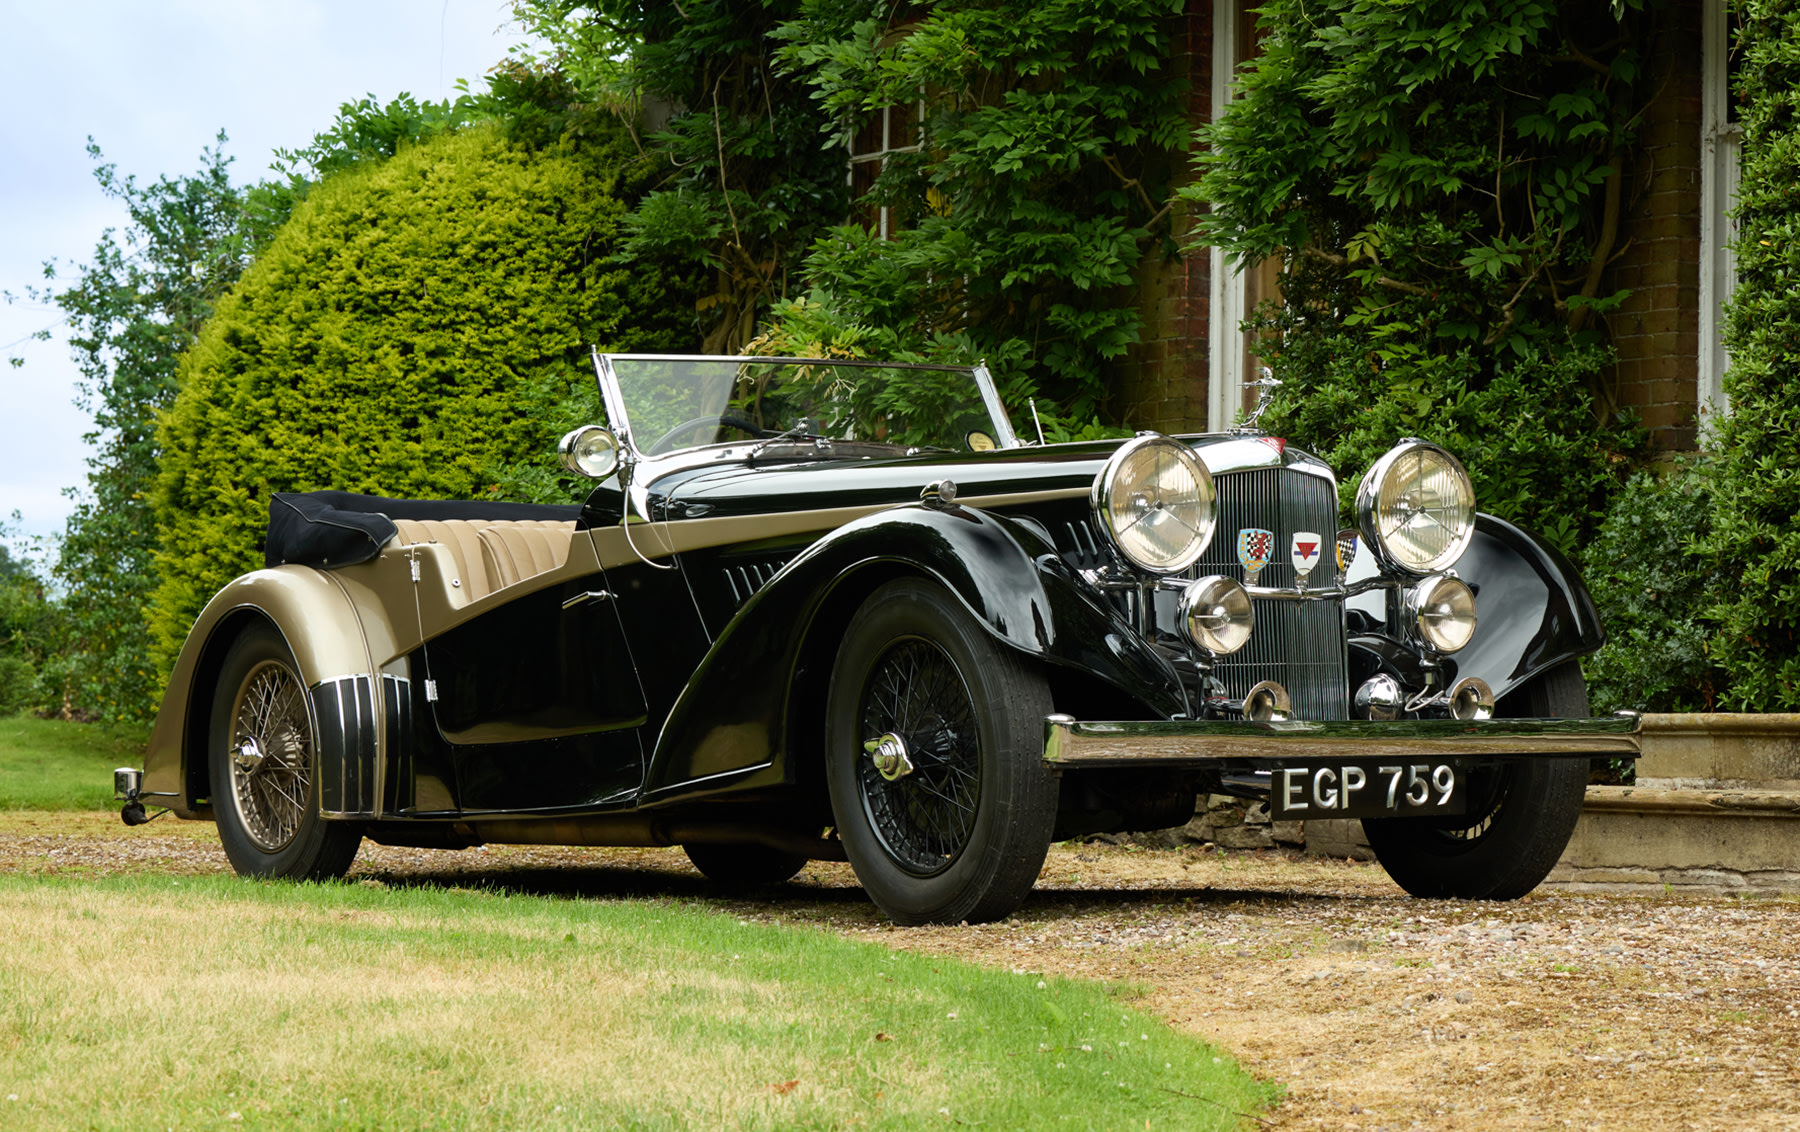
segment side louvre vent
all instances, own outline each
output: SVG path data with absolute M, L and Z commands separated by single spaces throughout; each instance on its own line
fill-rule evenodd
M 369 675 L 357 675 L 321 683 L 311 690 L 317 728 L 316 741 L 321 809 L 332 814 L 373 814 L 374 804 L 377 721 L 374 710 L 373 685 Z
M 792 556 L 778 558 L 734 563 L 723 568 L 723 573 L 735 604 L 740 607 L 785 566 Z

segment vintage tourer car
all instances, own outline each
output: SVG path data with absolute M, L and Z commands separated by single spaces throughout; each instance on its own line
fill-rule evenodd
M 274 495 L 263 568 L 232 581 L 204 608 L 178 658 L 142 772 L 120 772 L 127 820 L 143 820 L 145 803 L 215 822 L 232 865 L 251 877 L 332 878 L 349 869 L 361 841 L 452 849 L 494 843 L 682 847 L 706 877 L 737 888 L 785 882 L 810 859 L 848 860 L 872 901 L 899 923 L 977 921 L 1006 915 L 1029 894 L 1053 840 L 1185 824 L 1206 791 L 1263 801 L 1275 820 L 1361 819 L 1380 862 L 1407 891 L 1428 897 L 1517 898 L 1544 879 L 1573 831 L 1592 757 L 1636 755 L 1636 717 L 1590 718 L 1577 660 L 1604 640 L 1590 597 L 1564 555 L 1515 525 L 1477 512 L 1469 475 L 1449 451 L 1406 438 L 1365 472 L 1356 496 L 1357 528 L 1341 530 L 1334 470 L 1251 423 L 1228 433 L 1053 444 L 1018 436 L 986 368 L 803 359 L 594 355 L 606 419 L 563 438 L 563 464 L 594 483 L 581 506 L 398 500 L 329 492 Z

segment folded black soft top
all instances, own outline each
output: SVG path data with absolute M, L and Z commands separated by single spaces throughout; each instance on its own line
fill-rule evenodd
M 437 500 L 402 500 L 337 491 L 320 491 L 303 493 L 277 493 L 271 498 L 269 527 L 265 544 L 265 567 L 294 564 L 332 569 L 372 560 L 397 530 L 393 519 L 504 521 L 511 520 L 570 521 L 580 517 L 580 505 L 561 506 L 483 501 Z

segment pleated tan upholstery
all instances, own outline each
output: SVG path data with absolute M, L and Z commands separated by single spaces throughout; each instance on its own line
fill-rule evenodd
M 395 521 L 400 545 L 436 543 L 449 550 L 456 563 L 457 575 L 472 601 L 559 567 L 567 561 L 575 526 L 574 521 L 517 520 L 509 521 L 471 520 L 421 520 L 399 519 Z

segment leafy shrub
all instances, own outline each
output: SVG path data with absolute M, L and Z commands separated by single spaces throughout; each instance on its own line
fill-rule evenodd
M 1740 281 L 1727 311 L 1726 340 L 1732 356 L 1725 389 L 1732 408 L 1718 431 L 1714 522 L 1703 548 L 1728 576 L 1707 615 L 1719 626 L 1713 655 L 1730 680 L 1725 705 L 1741 710 L 1792 711 L 1800 707 L 1800 255 L 1800 199 L 1794 188 L 1800 181 L 1800 12 L 1783 0 L 1751 0 L 1743 6 L 1739 101 L 1743 108 L 1744 143 L 1735 246 Z
M 551 458 L 556 426 L 543 413 L 544 394 L 594 382 L 586 348 L 667 349 L 682 344 L 681 303 L 652 269 L 622 270 L 609 258 L 623 207 L 599 155 L 558 150 L 535 152 L 510 143 L 493 129 L 474 128 L 403 149 L 386 162 L 360 163 L 315 187 L 215 313 L 181 366 L 181 390 L 159 431 L 164 453 L 154 503 L 160 538 L 150 619 L 156 658 L 165 672 L 199 609 L 231 576 L 259 566 L 269 498 L 274 492 L 336 488 L 402 497 L 465 498 L 484 493 L 490 466 Z
M 1551 354 L 1533 349 L 1493 369 L 1467 352 L 1418 356 L 1405 368 L 1383 366 L 1357 332 L 1309 328 L 1292 333 L 1298 318 L 1283 311 L 1282 388 L 1261 424 L 1317 453 L 1340 471 L 1341 504 L 1348 517 L 1362 471 L 1403 437 L 1417 437 L 1441 444 L 1459 457 L 1471 475 L 1480 509 L 1522 524 L 1572 554 L 1597 523 L 1608 497 L 1623 475 L 1633 436 L 1625 429 L 1596 431 L 1585 381 L 1605 353 L 1597 346 Z
M 1581 553 L 1584 573 L 1608 634 L 1608 644 L 1584 662 L 1591 705 L 1597 713 L 1628 709 L 1663 712 L 1717 710 L 1725 688 L 1724 675 L 1708 654 L 1714 627 L 1703 620 L 1703 610 L 1729 580 L 1696 547 L 1712 530 L 1713 500 L 1706 464 L 1680 463 L 1662 475 L 1646 471 L 1634 474 L 1614 498 L 1596 537 Z
M 1359 468 L 1404 435 L 1436 440 L 1460 453 L 1476 478 L 1481 506 L 1541 530 L 1567 550 L 1591 534 L 1636 442 L 1635 430 L 1613 410 L 1607 380 L 1612 361 L 1598 315 L 1624 300 L 1603 287 L 1605 265 L 1617 250 L 1622 185 L 1645 100 L 1654 95 L 1640 55 L 1658 27 L 1660 6 L 1636 0 L 1514 0 L 1480 5 L 1458 0 L 1272 0 L 1257 11 L 1263 51 L 1241 75 L 1241 95 L 1198 138 L 1199 184 L 1183 194 L 1210 204 L 1200 237 L 1245 262 L 1280 259 L 1282 307 L 1260 312 L 1261 354 L 1290 389 L 1264 422 L 1348 469 Z
M 0 718 L 10 717 L 34 705 L 39 699 L 37 672 L 29 661 L 19 656 L 0 655 Z

